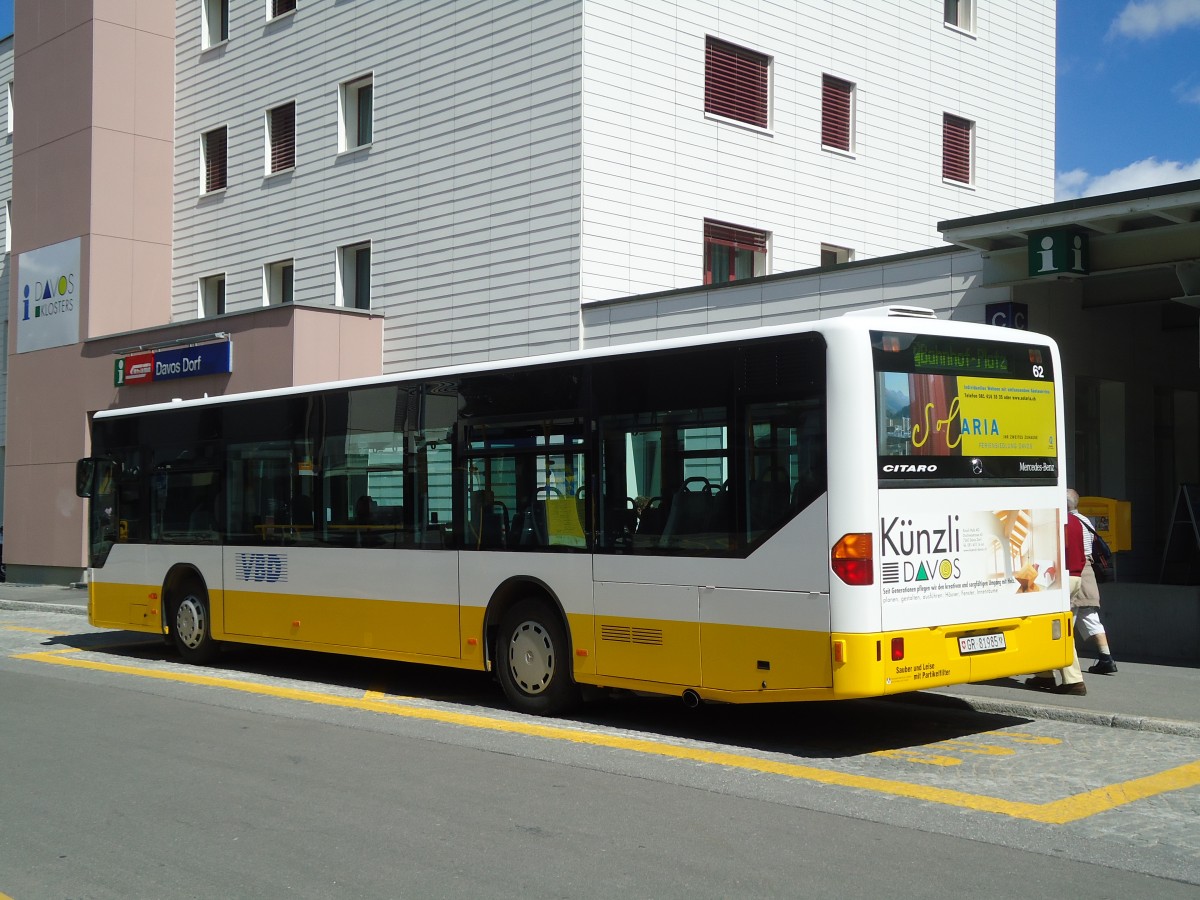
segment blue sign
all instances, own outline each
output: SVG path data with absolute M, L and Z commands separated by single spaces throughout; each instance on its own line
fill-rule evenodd
M 219 374 L 228 374 L 232 372 L 232 341 L 208 344 L 191 347 L 158 351 L 154 352 L 153 371 L 153 381 L 159 381 Z
M 1023 330 L 1028 330 L 1028 309 L 1026 304 L 1008 302 L 987 304 L 985 310 L 987 324 Z

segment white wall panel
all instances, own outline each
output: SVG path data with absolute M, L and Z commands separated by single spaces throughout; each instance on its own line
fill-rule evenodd
M 601 117 L 584 121 L 584 219 L 622 214 L 598 198 L 629 183 L 613 173 L 627 159 L 662 158 L 675 177 L 655 187 L 676 193 L 676 287 L 687 287 L 701 267 L 695 252 L 705 216 L 772 231 L 771 272 L 816 266 L 821 241 L 852 247 L 859 259 L 939 245 L 936 221 L 1051 201 L 1053 186 L 1053 84 L 1054 4 L 1048 0 L 1000 0 L 983 4 L 976 33 L 969 36 L 943 26 L 940 4 L 873 0 L 851 6 L 809 2 L 766 4 L 683 0 L 654 4 L 654 14 L 598 1 L 588 3 L 583 38 L 585 99 L 596 85 L 615 84 L 624 58 L 611 56 L 612 35 L 633 32 L 634 45 L 657 43 L 658 72 L 645 73 L 647 53 L 639 65 L 642 81 L 664 81 L 661 97 L 675 100 L 674 116 L 642 134 L 636 128 L 597 135 Z M 773 107 L 770 133 L 703 117 L 703 40 L 709 34 L 773 56 Z M 851 157 L 819 149 L 820 78 L 826 72 L 856 83 L 855 151 Z M 941 118 L 948 111 L 977 122 L 975 183 L 968 189 L 941 180 Z M 585 238 L 582 265 L 583 302 L 612 297 L 612 259 L 605 258 L 603 283 L 592 277 L 598 267 Z M 657 229 L 635 202 L 623 227 L 635 232 Z M 629 272 L 648 270 L 637 254 L 661 254 L 661 248 L 634 244 Z M 674 54 L 663 48 L 664 22 L 676 22 Z M 639 279 L 628 278 L 633 293 Z
M 224 270 L 230 312 L 260 305 L 262 263 L 294 257 L 298 303 L 333 304 L 335 248 L 344 243 L 372 240 L 373 307 L 387 316 L 383 349 L 386 369 L 577 347 L 579 303 L 694 285 L 702 279 L 702 222 L 706 216 L 771 231 L 770 272 L 814 268 L 822 241 L 851 248 L 859 260 L 940 245 L 937 221 L 1049 202 L 1053 193 L 1054 0 L 987 0 L 973 36 L 943 26 L 940 2 L 713 0 L 529 0 L 443 0 L 302 4 L 293 17 L 267 25 L 261 3 L 231 4 L 230 41 L 201 54 L 197 3 L 177 4 L 177 100 L 173 315 L 194 317 L 197 278 Z M 703 114 L 705 35 L 756 49 L 773 57 L 771 127 L 764 132 Z M 338 155 L 337 86 L 367 71 L 375 77 L 374 141 L 370 148 Z M 821 75 L 825 72 L 856 83 L 854 152 L 843 154 L 820 149 Z M 948 111 L 976 121 L 975 185 L 968 189 L 941 180 L 941 118 Z M 269 105 L 297 101 L 297 169 L 264 178 L 264 114 Z M 198 141 L 204 129 L 229 126 L 229 188 L 218 196 L 201 198 Z M 877 285 L 840 291 L 839 308 L 884 293 Z M 709 325 L 692 313 L 673 311 L 671 331 Z M 603 326 L 618 337 L 627 324 L 604 317 Z
M 222 47 L 200 54 L 198 3 L 177 2 L 177 65 L 174 317 L 195 317 L 195 282 L 206 273 L 227 271 L 227 308 L 232 312 L 261 305 L 261 265 L 270 259 L 296 259 L 296 302 L 332 305 L 336 292 L 333 260 L 339 244 L 372 240 L 372 306 L 385 314 L 384 367 L 389 370 L 436 363 L 577 347 L 580 166 L 580 31 L 583 8 L 574 0 L 525 3 L 392 0 L 387 3 L 302 3 L 289 19 L 267 26 L 262 3 L 231 4 L 230 40 Z M 374 138 L 371 148 L 338 155 L 338 83 L 366 72 L 374 76 Z M 297 166 L 293 173 L 264 178 L 263 116 L 267 107 L 291 98 L 297 102 Z M 213 123 L 229 124 L 229 188 L 218 197 L 199 197 L 198 134 Z M 555 321 L 549 330 L 529 327 L 544 316 Z M 511 327 L 517 307 L 525 310 L 519 327 Z

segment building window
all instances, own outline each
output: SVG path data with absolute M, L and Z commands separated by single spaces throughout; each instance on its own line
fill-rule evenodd
M 295 11 L 296 7 L 296 0 L 269 0 L 269 18 L 273 19 Z
M 267 114 L 267 159 L 268 173 L 275 173 L 295 168 L 295 103 L 291 102 L 269 110 Z
M 228 40 L 229 18 L 229 0 L 202 0 L 202 47 L 208 48 L 224 42 Z
M 824 74 L 822 86 L 822 145 L 849 152 L 852 150 L 854 85 L 850 82 Z
M 966 184 L 972 183 L 972 147 L 974 126 L 971 121 L 949 114 L 943 114 L 943 152 L 942 175 L 945 180 Z
M 705 70 L 705 112 L 764 128 L 769 125 L 769 79 L 770 57 L 709 37 L 706 41 Z
M 370 144 L 373 139 L 373 76 L 369 75 L 341 84 L 339 91 L 340 120 L 339 151 L 346 151 Z
M 7 133 L 12 134 L 14 129 L 14 83 L 10 80 L 7 84 L 6 99 L 6 109 Z
M 201 141 L 202 165 L 204 176 L 204 192 L 209 193 L 225 189 L 227 185 L 227 127 L 224 126 L 204 133 Z
M 226 284 L 225 273 L 201 278 L 199 284 L 199 310 L 201 318 L 209 318 L 225 314 L 226 308 Z
M 294 262 L 291 258 L 267 264 L 264 268 L 264 292 L 267 305 L 279 305 L 292 303 L 294 299 L 293 291 L 294 277 Z
M 338 289 L 340 306 L 365 310 L 371 310 L 371 242 L 343 246 L 338 253 Z
M 717 284 L 745 279 L 766 274 L 768 233 L 758 230 L 706 219 L 704 223 L 704 284 Z
M 12 200 L 5 200 L 5 207 L 4 238 L 4 253 L 11 253 L 12 245 Z
M 831 267 L 849 262 L 853 260 L 853 250 L 828 244 L 822 244 L 820 250 L 820 265 L 824 268 Z
M 966 31 L 974 31 L 974 0 L 944 0 L 944 23 Z

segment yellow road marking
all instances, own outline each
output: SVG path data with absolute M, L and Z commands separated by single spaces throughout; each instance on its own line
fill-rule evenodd
M 947 767 L 961 765 L 962 760 L 952 757 L 928 753 L 912 748 L 899 748 L 872 752 L 870 755 L 891 759 L 895 759 L 927 765 L 933 765 Z
M 382 683 L 377 682 L 372 684 L 364 693 L 363 697 L 367 700 L 385 700 L 389 699 L 397 701 L 414 701 L 416 698 L 409 696 L 388 693 Z
M 1152 775 L 1041 804 L 1007 800 L 949 789 L 914 784 L 731 753 L 659 743 L 650 740 L 590 732 L 559 726 L 506 720 L 465 713 L 408 706 L 366 698 L 359 699 L 278 686 L 256 684 L 212 676 L 142 669 L 42 652 L 16 655 L 12 658 L 181 683 L 225 688 L 246 693 L 328 706 L 362 710 L 465 727 L 546 738 L 794 778 L 815 783 L 854 788 L 1051 824 L 1066 824 L 1155 795 L 1200 785 L 1200 759 Z
M 1061 739 L 1020 732 L 1004 731 L 997 735 L 1020 743 L 1047 745 L 1057 745 L 1063 743 Z
M 945 740 L 932 745 L 941 748 L 948 748 L 953 751 L 976 755 L 1007 756 L 1015 755 L 1016 751 L 1010 748 L 987 744 L 958 740 Z

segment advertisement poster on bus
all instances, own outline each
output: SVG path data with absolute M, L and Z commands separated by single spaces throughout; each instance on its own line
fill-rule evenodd
M 1057 446 L 1054 385 L 1048 381 L 966 375 L 879 372 L 878 397 L 881 419 L 879 433 L 880 476 L 887 478 L 936 477 L 978 478 L 987 476 L 1053 480 L 1057 477 Z
M 901 511 L 888 512 L 884 503 L 880 523 L 881 594 L 884 605 L 923 606 L 945 602 L 976 618 L 975 612 L 986 614 L 989 601 L 1004 598 L 1011 608 L 1012 595 L 1057 590 L 1064 584 L 1058 565 L 1061 549 L 1061 526 L 1057 509 L 948 510 L 941 512 L 914 512 L 910 504 Z

